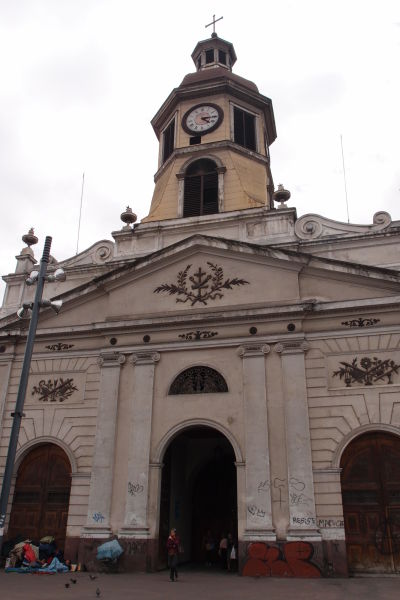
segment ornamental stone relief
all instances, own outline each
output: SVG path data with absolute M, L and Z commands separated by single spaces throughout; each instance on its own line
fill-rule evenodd
M 372 318 L 364 318 L 358 317 L 360 318 L 351 319 L 347 321 L 342 322 L 341 324 L 348 327 L 352 328 L 357 327 L 370 327 L 375 325 L 380 322 L 380 319 Z
M 354 383 L 367 386 L 379 383 L 393 384 L 393 375 L 398 373 L 400 366 L 390 359 L 386 359 L 382 360 L 377 357 L 364 357 L 359 360 L 357 356 L 350 362 L 344 361 L 340 361 L 340 365 L 339 369 L 333 372 L 333 377 L 338 377 L 345 382 L 346 387 L 350 387 Z
M 176 279 L 176 283 L 163 283 L 152 291 L 156 293 L 166 292 L 170 295 L 177 295 L 176 302 L 181 303 L 189 302 L 192 307 L 198 303 L 205 305 L 210 301 L 223 298 L 225 290 L 230 290 L 234 287 L 245 285 L 250 283 L 248 281 L 236 277 L 231 279 L 224 279 L 223 267 L 207 261 L 208 268 L 204 270 L 200 267 L 191 273 L 191 264 L 187 265 L 185 269 L 179 272 Z
M 38 401 L 62 402 L 71 396 L 78 388 L 74 385 L 74 381 L 73 377 L 65 379 L 61 377 L 60 378 L 48 379 L 47 380 L 43 379 L 39 381 L 38 386 L 34 385 L 32 389 L 32 396 L 39 396 Z
M 83 402 L 86 382 L 86 374 L 80 371 L 72 372 L 66 372 L 31 374 L 29 379 L 28 388 L 31 391 L 27 394 L 26 401 L 28 404 L 45 403 L 58 403 L 71 402 L 76 403 Z

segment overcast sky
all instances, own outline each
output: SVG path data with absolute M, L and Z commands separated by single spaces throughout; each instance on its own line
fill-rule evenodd
M 384 209 L 400 220 L 400 81 L 400 2 L 396 0 L 237 0 L 145 2 L 130 0 L 0 0 L 0 177 L 1 235 L 0 274 L 14 272 L 17 255 L 24 245 L 20 238 L 32 225 L 40 240 L 34 251 L 39 260 L 45 236 L 53 235 L 52 254 L 60 261 L 76 253 L 82 175 L 85 171 L 85 182 L 79 252 L 101 239 L 111 239 L 110 232 L 123 226 L 118 217 L 128 203 L 141 219 L 148 213 L 154 185 L 153 176 L 157 169 L 158 142 L 149 122 L 172 89 L 178 86 L 186 74 L 195 70 L 190 54 L 198 41 L 210 36 L 211 28 L 204 29 L 214 13 L 224 19 L 217 24 L 217 35 L 233 43 L 238 57 L 234 72 L 257 83 L 260 92 L 273 100 L 278 137 L 270 149 L 274 184 L 282 183 L 293 193 L 288 205 L 297 207 L 298 215 L 312 212 L 343 221 L 347 221 L 340 136 L 343 140 L 350 218 L 353 223 L 371 223 L 374 212 Z

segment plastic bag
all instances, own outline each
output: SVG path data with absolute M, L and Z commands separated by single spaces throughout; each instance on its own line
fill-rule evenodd
M 113 540 L 103 544 L 98 547 L 97 552 L 97 560 L 115 560 L 123 553 L 123 549 L 117 540 Z

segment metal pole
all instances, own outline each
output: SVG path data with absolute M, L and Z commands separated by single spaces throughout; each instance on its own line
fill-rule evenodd
M 4 528 L 13 472 L 21 421 L 23 416 L 23 410 L 35 337 L 39 314 L 40 306 L 49 258 L 52 238 L 48 235 L 45 240 L 42 258 L 41 257 L 40 268 L 35 297 L 32 308 L 32 312 L 24 356 L 15 410 L 13 414 L 13 423 L 10 438 L 4 474 L 0 499 L 0 557 L 3 543 Z

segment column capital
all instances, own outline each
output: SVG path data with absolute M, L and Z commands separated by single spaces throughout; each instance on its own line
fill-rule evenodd
M 267 344 L 249 344 L 247 345 L 243 345 L 238 348 L 238 353 L 242 358 L 246 358 L 256 356 L 260 356 L 268 354 L 272 348 Z
M 279 354 L 300 354 L 304 353 L 308 351 L 310 347 L 310 345 L 307 341 L 303 340 L 289 340 L 287 341 L 281 341 L 277 343 L 274 347 L 274 351 Z
M 126 359 L 125 355 L 118 352 L 112 351 L 107 351 L 101 353 L 97 360 L 98 364 L 103 368 L 116 367 L 120 367 L 125 363 Z
M 160 462 L 154 463 L 156 462 L 150 462 L 149 464 L 150 468 L 157 470 L 161 470 L 164 466 L 164 463 Z
M 139 352 L 132 354 L 129 360 L 131 364 L 136 365 L 140 365 L 153 364 L 158 363 L 161 357 L 160 353 L 156 352 L 146 351 L 142 351 L 144 352 Z

